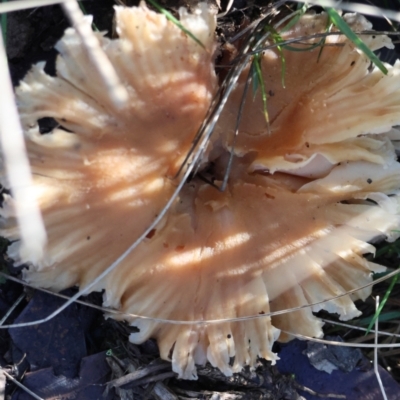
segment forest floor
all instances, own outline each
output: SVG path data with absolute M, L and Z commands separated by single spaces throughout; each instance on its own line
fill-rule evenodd
M 210 365 L 199 369 L 199 381 L 182 381 L 177 379 L 169 363 L 160 359 L 156 343 L 150 340 L 139 346 L 129 343 L 128 337 L 130 329 L 126 324 L 110 320 L 105 320 L 101 311 L 79 304 L 73 304 L 49 322 L 31 327 L 6 330 L 0 330 L 0 366 L 10 375 L 43 399 L 93 400 L 98 399 L 215 399 L 237 400 L 266 399 L 283 400 L 333 398 L 373 400 L 382 398 L 369 354 L 353 349 L 322 346 L 318 348 L 308 342 L 295 340 L 287 344 L 275 344 L 274 351 L 278 352 L 280 359 L 275 367 L 261 359 L 255 372 L 246 371 L 228 379 Z M 7 22 L 7 52 L 14 86 L 22 79 L 33 63 L 47 61 L 46 72 L 54 74 L 55 44 L 69 25 L 60 7 L 56 5 L 10 13 Z M 8 318 L 6 323 L 18 323 L 44 318 L 57 308 L 64 300 L 31 288 L 25 288 L 19 283 L 8 281 L 0 284 L 0 315 L 4 315 L 17 300 L 22 299 Z M 246 18 L 252 18 L 261 14 L 270 2 L 236 0 L 233 7 L 236 11 L 220 23 L 218 31 L 221 37 L 227 37 L 238 31 Z M 400 379 L 398 352 L 385 356 L 379 371 L 389 400 L 400 399 L 400 385 L 395 381 Z M 89 1 L 83 2 L 87 13 L 94 15 L 94 22 L 100 31 L 113 32 L 113 0 Z M 33 399 L 31 395 L 8 379 L 6 384 L 0 377 L 0 389 L 5 388 L 5 398 L 14 400 Z M 330 374 L 313 368 L 311 354 L 317 349 L 322 354 L 321 358 L 336 362 L 337 369 Z M 351 339 L 362 334 L 328 324 L 326 332 L 330 337 Z M 380 261 L 397 268 L 399 253 L 394 252 L 384 255 Z M 400 301 L 398 284 L 387 306 L 395 309 Z M 373 314 L 374 304 L 372 299 L 358 306 L 368 315 Z M 171 0 L 168 5 L 173 11 L 188 2 Z M 87 297 L 94 304 L 101 305 L 101 294 L 93 294 Z M 374 290 L 384 296 L 388 284 L 382 284 Z M 46 130 L 46 124 L 52 121 L 42 121 L 42 129 Z M 393 328 L 393 322 L 380 328 Z M 65 293 L 71 296 L 73 288 Z M 386 371 L 391 370 L 394 378 Z M 223 9 L 227 2 L 222 2 Z

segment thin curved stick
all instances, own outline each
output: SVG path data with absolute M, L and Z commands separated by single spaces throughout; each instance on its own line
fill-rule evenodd
M 122 312 L 114 309 L 94 305 L 77 299 L 77 296 L 80 292 L 71 297 L 66 296 L 43 288 L 36 288 L 32 285 L 30 285 L 23 281 L 0 272 L 0 274 L 8 279 L 15 281 L 22 284 L 68 300 L 62 307 L 64 309 L 74 302 L 81 304 L 115 315 L 151 321 L 161 323 L 167 323 L 177 325 L 204 325 L 253 320 L 278 315 L 286 314 L 326 303 L 339 298 L 349 295 L 365 288 L 382 282 L 400 273 L 400 268 L 374 281 L 336 296 L 321 301 L 287 309 L 259 314 L 241 317 L 226 318 L 209 320 L 183 320 L 165 319 L 141 315 Z M 40 320 L 17 324 L 13 324 L 0 326 L 0 328 L 17 328 L 25 326 L 29 326 L 45 322 L 51 319 L 49 316 L 44 319 Z M 57 315 L 60 312 L 58 308 L 53 314 Z
M 25 293 L 22 293 L 8 310 L 5 315 L 1 318 L 0 322 L 0 326 L 4 324 L 4 323 L 11 314 L 20 303 L 25 297 Z
M 227 15 L 230 11 L 234 2 L 234 0 L 229 0 L 228 4 L 225 11 L 221 13 L 217 14 L 217 18 L 221 18 Z
M 328 345 L 346 347 L 360 348 L 373 349 L 378 348 L 376 349 L 395 348 L 400 348 L 400 343 L 394 344 L 375 344 L 349 343 L 329 340 L 325 339 L 315 338 L 304 335 L 299 334 L 284 330 L 280 331 L 289 335 L 302 340 L 307 340 L 313 342 L 320 343 Z
M 310 337 L 308 336 L 299 334 L 284 330 L 280 330 L 283 332 L 299 339 L 302 339 L 324 344 L 338 346 L 360 348 L 375 348 L 376 344 L 348 343 Z M 76 303 L 105 312 L 121 315 L 153 320 L 157 322 L 161 322 L 183 324 L 189 324 L 189 322 L 168 320 L 154 319 L 146 317 L 141 317 L 136 315 L 123 313 L 117 310 L 95 305 L 81 300 L 75 300 Z M 19 279 L 0 272 L 1 275 L 8 279 L 24 285 L 55 296 L 66 299 L 71 297 L 45 289 L 41 288 L 37 288 Z M 324 322 L 336 325 L 347 327 L 358 330 L 367 331 L 367 329 L 339 322 L 322 319 Z M 377 344 L 377 348 L 387 348 L 400 347 L 400 343 L 398 344 L 389 343 L 381 345 Z M 377 330 L 378 334 L 387 336 L 400 337 L 400 334 L 393 334 Z M 256 318 L 264 318 L 272 315 L 276 315 L 276 313 L 267 313 L 260 315 L 254 316 Z M 284 310 L 287 312 L 297 311 L 298 309 L 310 307 L 314 304 L 304 306 L 293 309 Z M 370 284 L 378 283 L 391 276 L 380 278 L 380 279 Z M 219 322 L 228 322 L 235 321 L 238 319 L 228 319 L 222 320 Z M 325 300 L 326 303 L 333 299 Z M 210 321 L 203 321 L 204 323 L 208 323 Z M 340 296 L 348 295 L 346 293 Z M 400 271 L 394 271 L 399 273 Z M 194 322 L 190 322 L 191 325 Z
M 378 366 L 378 330 L 379 318 L 376 318 L 375 323 L 374 344 L 374 372 L 380 388 L 384 400 L 387 400 L 386 392 L 381 379 Z M 376 295 L 375 311 L 378 312 L 379 308 L 379 303 L 380 297 Z
M 328 7 L 340 9 L 345 11 L 349 11 L 376 17 L 386 18 L 400 22 L 400 13 L 393 10 L 382 9 L 382 8 L 375 6 L 362 4 L 358 4 L 339 1 L 329 0 L 308 0 L 307 2 L 311 4 L 317 5 L 323 7 Z M 303 0 L 293 0 L 299 3 L 303 3 Z
M 36 394 L 9 374 L 3 369 L 0 372 L 1 373 L 3 373 L 6 377 L 8 379 L 14 383 L 16 385 L 35 399 L 38 400 L 44 400 L 44 399 Z
M 335 325 L 348 328 L 354 330 L 360 330 L 358 331 L 368 332 L 368 328 L 363 328 L 359 326 L 344 323 L 323 318 L 319 318 L 325 323 Z M 393 333 L 382 331 L 378 331 L 378 335 L 388 336 L 396 338 L 400 338 L 400 334 Z

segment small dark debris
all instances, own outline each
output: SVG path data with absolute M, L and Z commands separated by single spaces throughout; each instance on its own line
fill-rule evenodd
M 56 375 L 51 367 L 42 369 L 38 371 L 27 373 L 23 380 L 25 386 L 36 394 L 44 399 L 73 400 L 93 400 L 97 399 L 110 400 L 114 399 L 113 390 L 104 395 L 106 387 L 105 385 L 109 378 L 110 374 L 110 369 L 105 360 L 105 352 L 103 352 L 81 359 L 79 376 L 72 378 L 68 378 L 62 375 Z M 31 396 L 19 388 L 13 396 L 11 400 L 32 400 Z
M 50 132 L 59 125 L 55 119 L 53 118 L 47 117 L 45 117 L 38 120 L 39 130 L 41 134 L 51 133 Z
M 156 232 L 156 229 L 152 229 L 146 236 L 147 239 L 149 239 L 153 238 Z
M 27 355 L 26 358 L 30 365 L 32 371 L 48 367 L 52 367 L 57 375 L 61 374 L 69 378 L 75 377 L 78 373 L 77 369 L 82 358 L 87 355 L 86 350 L 85 338 L 81 319 L 82 315 L 77 312 L 77 305 L 74 304 L 48 322 L 42 324 L 20 328 L 10 329 L 10 335 L 14 344 L 22 353 Z M 39 291 L 34 294 L 34 295 L 24 310 L 15 321 L 15 323 L 21 323 L 45 318 L 62 305 L 66 301 Z M 85 318 L 91 318 L 86 314 Z M 19 359 L 13 361 L 17 363 Z
M 363 358 L 361 350 L 357 348 L 335 346 L 331 346 L 321 343 L 307 342 L 307 348 L 304 353 L 308 358 L 310 362 L 316 369 L 330 373 L 334 370 L 339 369 L 345 372 L 351 372 Z M 339 337 L 333 337 L 327 336 L 326 339 L 329 340 L 343 342 L 343 340 Z
M 329 394 L 346 395 L 348 400 L 382 400 L 382 395 L 375 375 L 373 369 L 365 370 L 354 369 L 350 372 L 345 372 L 338 369 L 329 374 L 325 372 L 319 371 L 312 366 L 304 352 L 307 347 L 307 342 L 298 340 L 294 340 L 281 346 L 281 350 L 279 354 L 280 360 L 277 361 L 277 367 L 281 374 L 291 374 L 299 384 L 311 389 L 318 394 Z M 380 367 L 379 368 L 380 375 L 388 398 L 392 400 L 400 400 L 400 387 L 387 371 Z M 319 400 L 322 398 L 308 393 L 304 395 L 307 400 Z

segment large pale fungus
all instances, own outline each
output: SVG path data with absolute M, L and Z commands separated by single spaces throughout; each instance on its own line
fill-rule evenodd
M 149 11 L 145 5 L 135 8 L 116 7 L 117 32 L 120 39 L 110 40 L 98 33 L 97 37 L 129 94 L 128 108 L 116 110 L 92 70 L 85 62 L 86 56 L 74 29 L 68 29 L 63 38 L 56 46 L 60 54 L 57 60 L 57 77 L 48 76 L 43 70 L 44 64 L 35 65 L 16 91 L 22 122 L 26 130 L 26 140 L 38 198 L 45 222 L 49 240 L 45 259 L 30 270 L 37 278 L 44 274 L 40 285 L 57 289 L 76 284 L 85 285 L 109 265 L 142 233 L 164 206 L 174 190 L 173 178 L 206 114 L 216 87 L 216 78 L 213 64 L 215 19 L 204 4 L 192 15 L 181 9 L 181 21 L 203 42 L 203 48 L 162 15 Z M 68 131 L 58 128 L 45 135 L 40 135 L 37 120 L 43 117 L 53 117 Z M 18 230 L 13 219 L 4 220 L 3 235 L 13 240 L 18 237 Z M 22 263 L 31 261 L 29 257 L 20 259 L 18 240 L 10 246 L 10 256 Z M 3 213 L 12 214 L 12 197 L 5 196 Z
M 375 252 L 370 242 L 379 238 L 396 239 L 400 225 L 399 199 L 400 167 L 395 158 L 400 136 L 393 126 L 400 123 L 400 65 L 388 66 L 388 76 L 371 67 L 368 59 L 343 36 L 328 36 L 324 46 L 298 53 L 283 48 L 286 61 L 285 89 L 282 85 L 280 52 L 267 49 L 261 62 L 269 99 L 270 133 L 266 126 L 261 100 L 249 93 L 236 143 L 234 160 L 226 189 L 223 193 L 196 177 L 186 184 L 160 225 L 94 289 L 105 289 L 104 304 L 130 314 L 143 315 L 151 319 L 122 316 L 139 329 L 129 339 L 138 344 L 151 337 L 157 338 L 162 358 L 172 360 L 173 369 L 183 378 L 196 379 L 196 365 L 208 361 L 228 376 L 247 365 L 254 368 L 258 356 L 274 361 L 278 357 L 270 350 L 275 340 L 290 340 L 290 332 L 320 337 L 322 322 L 311 312 L 325 309 L 347 320 L 360 314 L 352 301 L 368 297 L 370 288 L 311 307 L 270 317 L 268 313 L 327 300 L 371 282 L 371 272 L 385 269 L 363 258 L 363 254 Z M 57 47 L 61 54 L 57 63 L 57 77 L 46 76 L 41 65 L 35 66 L 18 88 L 19 104 L 37 192 L 49 238 L 46 259 L 23 272 L 26 279 L 34 284 L 59 290 L 75 284 L 85 286 L 124 252 L 158 214 L 174 189 L 174 177 L 204 117 L 216 87 L 213 62 L 215 20 L 204 4 L 192 15 L 181 11 L 181 23 L 206 45 L 204 49 L 163 16 L 150 12 L 145 6 L 130 9 L 116 8 L 118 40 L 99 39 L 130 96 L 129 110 L 116 110 L 98 84 L 97 77 L 85 69 L 85 57 L 74 31 L 70 29 Z M 220 119 L 213 142 L 212 172 L 216 181 L 223 179 L 246 72 L 242 75 Z M 19 254 L 18 228 L 13 217 L 12 197 L 5 195 L 1 233 L 13 241 L 8 253 L 19 263 L 33 261 Z M 282 34 L 283 39 L 325 32 L 326 15 L 305 15 L 293 29 Z M 40 136 L 36 120 L 51 116 L 72 133 L 60 128 Z M 362 36 L 372 50 L 392 44 L 386 36 Z M 357 31 L 371 28 L 361 16 L 347 15 L 347 20 Z M 305 49 L 318 40 L 310 38 L 295 46 Z

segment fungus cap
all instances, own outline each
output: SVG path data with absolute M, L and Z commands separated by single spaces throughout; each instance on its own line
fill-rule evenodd
M 388 77 L 370 69 L 368 60 L 342 36 L 328 37 L 319 63 L 315 62 L 319 51 L 286 53 L 286 89 L 281 88 L 279 54 L 267 50 L 262 63 L 269 99 L 272 135 L 266 133 L 261 101 L 248 98 L 227 190 L 222 193 L 196 177 L 187 183 L 160 225 L 94 289 L 105 289 L 104 304 L 131 315 L 119 316 L 140 330 L 129 338 L 137 344 L 151 337 L 157 338 L 162 359 L 171 359 L 174 370 L 184 379 L 196 379 L 196 365 L 208 361 L 228 376 L 247 366 L 255 368 L 258 356 L 274 361 L 278 358 L 271 350 L 274 340 L 290 340 L 290 332 L 321 337 L 322 322 L 312 313 L 322 308 L 338 314 L 344 321 L 360 314 L 352 301 L 368 297 L 369 288 L 291 313 L 271 315 L 292 307 L 305 306 L 335 297 L 371 282 L 371 273 L 384 268 L 364 259 L 362 254 L 375 252 L 370 242 L 386 236 L 391 240 L 397 239 L 400 223 L 399 200 L 400 170 L 394 145 L 400 138 L 393 126 L 400 114 L 398 64 L 389 68 Z M 142 6 L 130 9 L 116 7 L 118 40 L 97 37 L 129 94 L 129 109 L 117 111 L 102 90 L 99 79 L 85 68 L 85 53 L 73 29 L 69 29 L 57 46 L 61 54 L 57 62 L 57 78 L 45 75 L 42 64 L 36 65 L 21 84 L 17 92 L 35 184 L 49 238 L 46 260 L 37 264 L 19 254 L 18 229 L 13 214 L 12 197 L 6 195 L 2 211 L 2 234 L 14 241 L 8 252 L 18 263 L 32 262 L 24 277 L 33 284 L 58 290 L 77 284 L 84 287 L 113 262 L 143 232 L 169 199 L 174 189 L 173 177 L 185 156 L 209 106 L 217 85 L 213 62 L 215 19 L 203 4 L 193 15 L 181 10 L 181 22 L 205 44 L 204 49 L 165 18 Z M 234 118 L 245 79 L 243 75 L 219 122 L 212 157 L 216 181 L 223 179 Z M 285 38 L 322 32 L 326 25 L 326 15 L 304 15 L 296 27 L 284 34 Z M 354 112 L 362 112 L 372 97 L 382 112 L 372 113 L 370 123 L 350 114 L 344 105 L 351 102 Z M 36 120 L 52 116 L 67 130 L 59 128 L 41 136 Z M 364 37 L 371 49 L 392 45 L 386 36 Z M 346 19 L 359 30 L 370 28 L 364 18 L 349 14 Z M 328 116 L 341 111 L 342 120 Z

